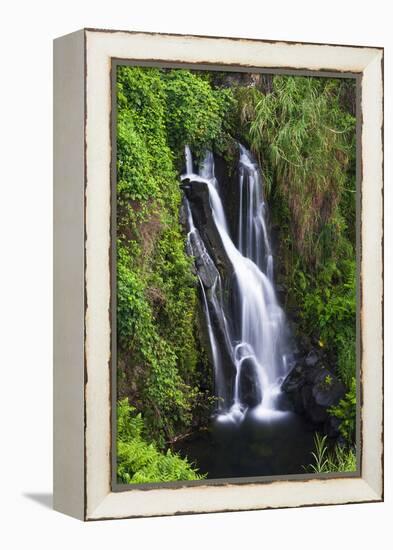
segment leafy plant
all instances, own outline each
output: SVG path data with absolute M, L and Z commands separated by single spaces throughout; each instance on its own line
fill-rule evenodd
M 349 472 L 356 471 L 357 467 L 357 463 L 355 450 L 351 446 L 347 447 L 339 445 L 336 445 L 335 449 L 334 462 L 332 467 L 331 465 L 331 471 L 345 472 Z
M 273 84 L 273 93 L 253 97 L 254 107 L 251 111 L 252 118 L 249 123 L 251 145 L 260 158 L 268 161 L 274 171 L 275 193 L 288 204 L 290 216 L 290 228 L 295 246 L 302 257 L 317 263 L 336 248 L 336 235 L 342 233 L 340 225 L 343 221 L 338 212 L 338 205 L 348 186 L 353 189 L 352 180 L 348 178 L 347 168 L 354 154 L 354 137 L 355 119 L 340 107 L 340 81 L 332 79 L 324 79 L 305 77 L 283 77 L 274 77 Z M 347 206 L 353 210 L 355 206 L 353 201 Z
M 327 445 L 327 436 L 322 436 L 317 432 L 314 437 L 315 451 L 311 452 L 314 462 L 308 465 L 303 467 L 306 471 L 314 473 L 348 472 L 355 471 L 357 466 L 355 450 L 350 446 L 345 447 L 338 444 L 336 444 L 330 452 Z
M 119 66 L 117 80 L 118 122 L 117 165 L 117 240 L 118 374 L 119 397 L 129 397 L 138 410 L 143 412 L 147 437 L 161 449 L 177 434 L 188 431 L 197 419 L 208 416 L 201 413 L 204 405 L 209 410 L 211 406 L 209 391 L 212 385 L 212 375 L 208 371 L 208 363 L 198 336 L 199 310 L 196 279 L 192 272 L 191 261 L 185 250 L 184 234 L 179 219 L 181 196 L 178 173 L 183 157 L 184 145 L 189 142 L 198 153 L 208 145 L 219 147 L 227 138 L 226 114 L 233 100 L 230 90 L 213 90 L 205 76 L 188 71 Z
M 144 424 L 141 414 L 136 414 L 135 408 L 130 406 L 126 398 L 118 402 L 117 409 L 117 474 L 119 483 L 145 483 L 184 480 L 196 480 L 204 477 L 183 458 L 169 450 L 165 453 L 159 452 L 154 443 L 148 443 L 143 438 Z
M 168 141 L 172 150 L 182 155 L 185 144 L 189 144 L 197 157 L 204 153 L 207 148 L 211 148 L 214 144 L 217 149 L 222 150 L 226 143 L 229 127 L 228 121 L 229 115 L 234 103 L 233 93 L 229 88 L 223 89 L 213 89 L 208 79 L 204 78 L 203 73 L 186 70 L 175 70 L 164 73 L 163 79 L 165 88 L 166 102 Z
M 314 438 L 315 450 L 311 453 L 314 459 L 314 463 L 309 466 L 310 470 L 316 473 L 321 473 L 329 471 L 328 466 L 329 462 L 328 457 L 328 450 L 326 444 L 326 436 L 321 436 L 317 432 Z
M 354 438 L 356 426 L 356 379 L 352 378 L 349 390 L 346 394 L 344 398 L 339 401 L 339 404 L 329 409 L 330 414 L 341 420 L 339 431 L 346 441 L 352 442 Z
M 238 103 L 237 111 L 241 130 L 258 159 L 265 178 L 265 190 L 268 195 L 272 221 L 277 231 L 278 281 L 286 290 L 287 309 L 294 312 L 298 338 L 307 346 L 318 345 L 325 350 L 336 373 L 348 388 L 355 373 L 356 311 L 355 213 L 355 174 L 356 170 L 355 123 L 353 108 L 345 98 L 354 97 L 354 82 L 350 80 L 301 77 L 275 76 L 269 92 L 265 93 L 255 88 L 245 89 L 240 87 L 235 93 Z

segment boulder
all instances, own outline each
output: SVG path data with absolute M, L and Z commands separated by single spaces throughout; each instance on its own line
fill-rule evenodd
M 317 350 L 313 350 L 297 362 L 282 384 L 282 389 L 288 396 L 296 413 L 304 415 L 315 424 L 323 424 L 326 432 L 332 437 L 339 435 L 339 421 L 328 413 L 328 409 L 332 406 L 337 405 L 340 400 L 344 397 L 346 390 L 344 385 L 324 363 L 324 359 Z
M 250 407 L 254 407 L 261 402 L 261 396 L 260 391 L 257 384 L 256 377 L 256 365 L 254 359 L 250 357 L 243 359 L 241 364 L 239 386 L 240 386 L 239 390 L 241 402 L 245 404 Z
M 327 408 L 338 404 L 338 402 L 345 396 L 345 386 L 333 375 L 324 367 L 317 368 L 319 371 L 314 380 L 314 384 L 312 390 L 313 397 L 317 405 Z
M 297 363 L 287 376 L 282 384 L 282 390 L 287 393 L 295 393 L 299 391 L 304 385 L 306 381 L 306 373 L 304 369 L 302 364 Z
M 320 358 L 320 354 L 315 350 L 311 350 L 308 354 L 305 359 L 305 364 L 310 367 L 313 367 L 319 362 Z

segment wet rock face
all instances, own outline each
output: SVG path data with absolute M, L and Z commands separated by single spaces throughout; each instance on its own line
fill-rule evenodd
M 309 352 L 304 361 L 306 365 L 310 367 L 314 367 L 319 361 L 320 357 L 316 350 L 313 350 Z
M 222 382 L 225 386 L 225 395 L 232 395 L 236 372 L 236 368 L 233 362 L 226 336 L 225 321 L 222 308 L 213 307 L 214 300 L 213 295 L 218 292 L 220 299 L 225 300 L 225 291 L 230 282 L 233 275 L 233 266 L 228 257 L 219 232 L 212 218 L 209 196 L 207 185 L 204 181 L 188 179 L 184 179 L 181 186 L 187 198 L 191 210 L 195 228 L 189 237 L 190 254 L 194 259 L 194 268 L 203 286 L 218 347 L 223 378 Z M 187 231 L 186 216 L 183 211 L 183 225 Z M 219 280 L 221 281 L 221 290 L 214 290 Z M 201 293 L 201 303 L 205 302 Z M 209 340 L 208 333 L 205 340 Z M 231 324 L 229 319 L 226 324 Z
M 219 276 L 218 270 L 210 257 L 206 252 L 203 241 L 201 239 L 199 231 L 196 229 L 190 236 L 190 243 L 191 249 L 190 253 L 195 257 L 195 266 L 196 272 L 199 276 L 203 284 L 206 289 L 212 288 Z
M 339 421 L 328 414 L 328 410 L 331 406 L 335 406 L 344 396 L 346 391 L 345 387 L 341 382 L 324 363 L 323 359 L 317 350 L 312 350 L 309 354 L 299 360 L 283 382 L 282 389 L 288 396 L 293 405 L 295 412 L 304 415 L 316 424 L 323 424 L 326 431 L 331 437 L 338 436 L 339 432 Z
M 183 180 L 181 187 L 185 193 L 189 202 L 195 224 L 203 241 L 207 247 L 212 260 L 219 270 L 222 276 L 233 273 L 233 269 L 232 265 L 227 255 L 220 236 L 211 214 L 211 209 L 207 184 L 202 181 Z
M 237 159 L 239 154 L 237 149 L 233 156 L 232 162 L 227 161 L 219 155 L 215 154 L 215 174 L 220 184 L 220 194 L 222 198 L 231 237 L 234 242 L 237 243 L 239 229 L 238 225 L 239 221 L 239 209 L 240 197 L 239 176 Z

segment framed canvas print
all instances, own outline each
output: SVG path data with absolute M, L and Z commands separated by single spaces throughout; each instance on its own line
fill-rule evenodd
M 381 501 L 383 497 L 383 255 L 383 49 L 378 48 L 84 29 L 54 41 L 55 328 L 54 337 L 54 502 L 57 510 L 85 520 Z

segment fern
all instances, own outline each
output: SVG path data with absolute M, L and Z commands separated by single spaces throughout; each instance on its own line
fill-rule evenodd
M 202 479 L 206 476 L 200 474 L 187 460 L 174 453 L 170 449 L 165 453 L 160 452 L 153 443 L 149 443 L 143 439 L 144 424 L 141 414 L 137 414 L 135 408 L 129 405 L 128 399 L 122 399 L 117 406 L 117 424 L 118 428 L 117 441 L 117 475 L 119 483 L 141 483 L 160 482 L 181 481 Z

